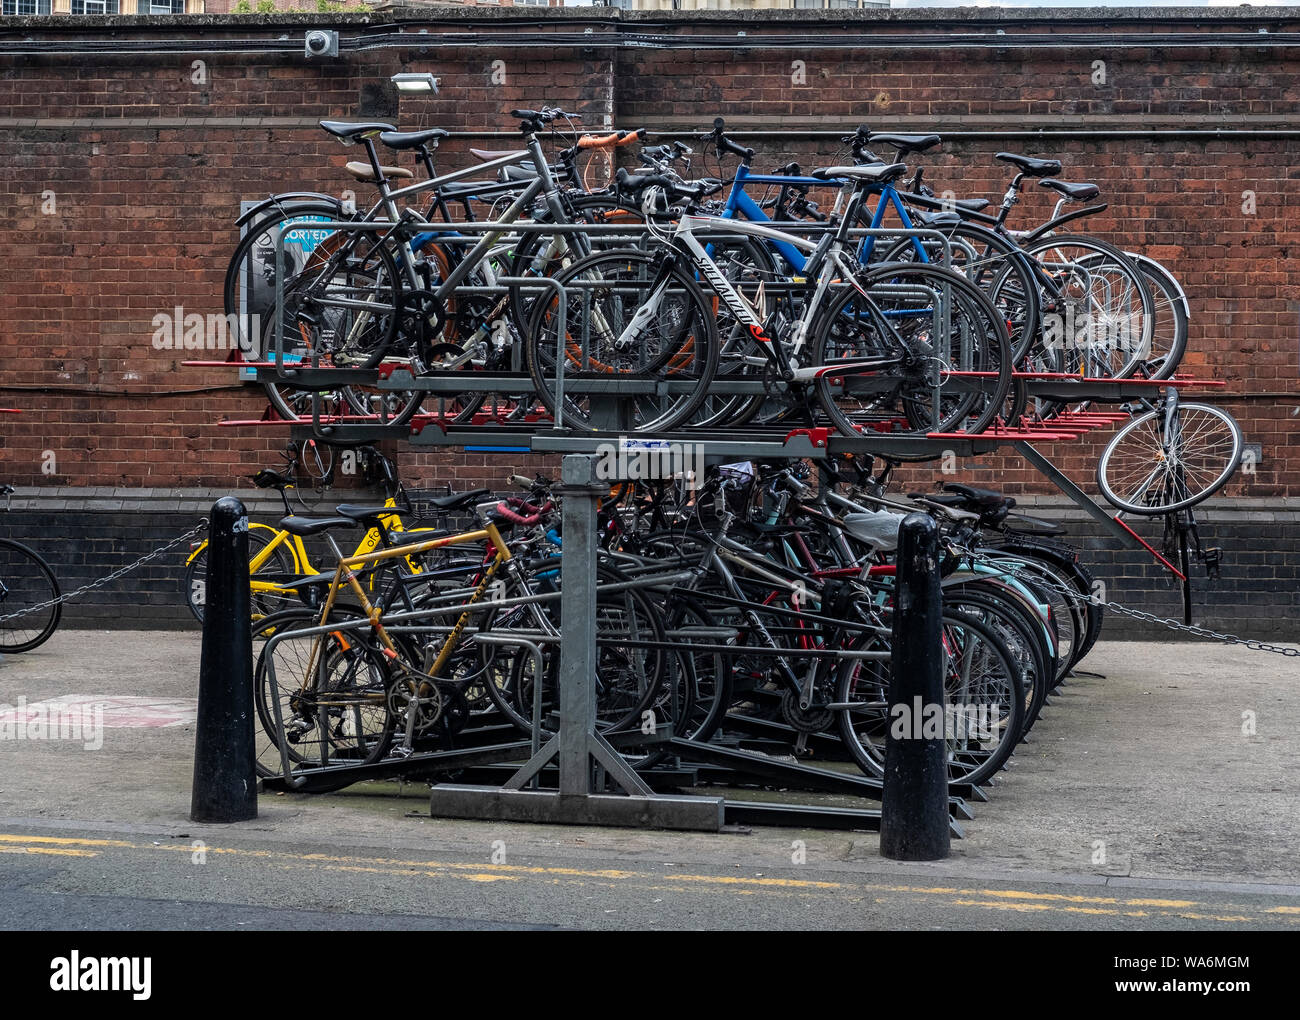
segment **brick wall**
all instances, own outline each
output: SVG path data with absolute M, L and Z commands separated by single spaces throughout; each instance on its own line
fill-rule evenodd
M 0 403 L 27 413 L 0 418 L 0 476 L 23 487 L 226 488 L 277 456 L 283 435 L 216 428 L 221 417 L 258 417 L 266 403 L 225 371 L 182 368 L 187 353 L 153 349 L 153 317 L 181 305 L 186 312 L 217 313 L 240 200 L 290 189 L 362 192 L 341 168 L 353 155 L 314 126 L 321 117 L 391 117 L 407 128 L 437 124 L 458 133 L 439 153 L 442 168 L 463 165 L 469 144 L 506 145 L 509 108 L 545 102 L 583 110 L 590 125 L 645 126 L 664 135 L 700 130 L 719 114 L 760 153 L 758 168 L 795 158 L 808 167 L 836 159 L 838 133 L 865 121 L 878 128 L 941 131 L 951 140 L 925 163 L 929 180 L 962 196 L 999 196 L 1010 176 L 990 156 L 1001 148 L 1063 157 L 1069 179 L 1098 181 L 1111 209 L 1088 222 L 1088 230 L 1166 261 L 1187 288 L 1193 314 L 1188 369 L 1228 381 L 1224 400 L 1264 450 L 1257 472 L 1233 486 L 1233 497 L 1266 500 L 1300 492 L 1300 450 L 1296 445 L 1298 297 L 1288 255 L 1300 249 L 1297 227 L 1300 61 L 1294 48 L 1257 45 L 1269 33 L 1296 31 L 1300 10 L 977 12 L 910 11 L 633 14 L 605 9 L 487 10 L 479 8 L 327 16 L 5 19 L 17 32 L 0 41 L 0 161 L 12 169 L 0 179 L 0 240 L 9 256 L 0 267 Z M 474 454 L 400 452 L 404 473 L 416 483 L 498 484 L 523 462 Z M 1046 490 L 1042 480 L 1013 459 L 990 458 L 965 466 L 969 478 L 1020 493 Z M 56 48 L 112 39 L 176 52 L 14 54 L 23 37 Z M 302 33 L 311 26 L 338 27 L 345 43 L 341 59 L 308 63 L 299 52 Z M 440 97 L 398 99 L 385 83 L 398 70 L 432 70 L 443 80 Z M 1087 487 L 1102 436 L 1051 451 L 1068 473 Z M 1000 30 L 1011 46 L 933 49 L 928 42 Z M 428 34 L 390 47 L 349 50 L 349 40 L 396 31 Z M 1048 212 L 1050 200 L 1032 195 L 1015 213 L 1026 226 Z M 220 52 L 233 39 L 273 46 L 284 36 L 286 52 Z M 744 50 L 708 48 L 741 32 L 752 45 Z M 1019 45 L 1032 35 L 1053 37 L 1053 49 Z M 556 36 L 553 46 L 529 45 L 540 33 Z
M 20 497 L 3 520 L 3 533 L 36 548 L 50 562 L 65 593 L 103 577 L 190 530 L 210 509 L 210 499 L 193 490 L 123 490 L 115 494 L 82 490 L 63 490 L 38 497 Z M 1294 618 L 1300 604 L 1300 511 L 1293 506 L 1252 502 L 1223 504 L 1201 522 L 1207 538 L 1227 551 L 1220 579 L 1209 582 L 1198 567 L 1195 571 L 1193 601 L 1196 624 L 1254 639 L 1294 641 Z M 197 626 L 186 605 L 184 576 L 191 545 L 187 542 L 106 587 L 94 590 L 65 607 L 64 625 L 115 629 L 153 627 L 184 628 Z M 1181 593 L 1146 552 L 1120 547 L 1092 522 L 1053 498 L 1031 501 L 1031 513 L 1066 524 L 1083 562 L 1106 587 L 1106 598 L 1162 616 L 1181 619 Z M 1160 627 L 1110 612 L 1103 631 L 1108 639 L 1159 640 L 1178 636 Z M 254 519 L 273 524 L 281 515 L 279 504 L 255 492 L 241 492 Z M 308 548 L 318 570 L 329 566 L 329 553 L 321 541 L 309 539 Z M 1137 522 L 1137 531 L 1157 548 L 1160 544 L 1160 524 Z M 350 538 L 340 533 L 340 544 L 346 546 Z

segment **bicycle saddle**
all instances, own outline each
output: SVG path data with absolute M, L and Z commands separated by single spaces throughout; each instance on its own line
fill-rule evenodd
M 959 211 L 968 212 L 979 212 L 988 207 L 991 203 L 989 199 L 981 198 L 973 199 L 959 199 L 952 203 L 955 208 Z
M 1009 508 L 1016 506 L 1015 498 L 1005 496 L 1001 493 L 958 483 L 947 483 L 944 487 L 947 493 L 955 494 L 974 505 L 984 508 L 992 508 L 1005 506 Z
M 380 134 L 379 139 L 382 144 L 394 150 L 404 150 L 415 149 L 432 141 L 436 141 L 449 137 L 449 131 L 439 128 L 432 128 L 426 130 L 411 132 L 405 132 L 387 131 Z
M 345 527 L 356 527 L 356 522 L 349 518 L 340 516 L 321 518 L 311 518 L 295 515 L 283 519 L 278 523 L 281 529 L 300 537 L 307 537 L 319 534 L 334 528 Z
M 475 157 L 485 161 L 496 159 L 507 156 L 512 156 L 517 157 L 527 155 L 527 150 L 503 151 L 499 151 L 480 149 L 471 147 L 469 151 Z
M 875 163 L 873 164 L 820 168 L 812 171 L 811 176 L 819 180 L 849 179 L 866 181 L 874 183 L 883 183 L 897 179 L 906 172 L 907 166 L 903 163 Z
M 957 226 L 963 221 L 959 212 L 936 211 L 934 212 L 919 212 L 914 216 L 923 226 L 939 229 L 945 229 Z
M 367 162 L 355 161 L 346 163 L 344 170 L 360 182 L 367 183 L 379 183 L 372 168 Z M 385 179 L 407 179 L 415 177 L 413 172 L 405 168 L 380 165 L 380 171 Z
M 466 508 L 491 495 L 491 489 L 481 488 L 461 493 L 452 493 L 446 496 L 421 499 L 421 502 L 427 503 L 441 510 L 448 511 Z
M 1070 183 L 1054 179 L 1043 179 L 1038 182 L 1040 186 L 1056 191 L 1073 201 L 1086 201 L 1099 196 L 1100 190 L 1097 185 L 1090 183 Z
M 908 134 L 880 133 L 870 135 L 868 140 L 870 145 L 882 144 L 894 147 L 900 154 L 925 151 L 941 143 L 941 137 L 936 134 Z
M 1046 177 L 1061 172 L 1062 164 L 1059 160 L 1047 160 L 1006 152 L 1002 152 L 995 155 L 996 159 L 1010 163 L 1018 168 L 1022 173 L 1032 177 Z
M 339 504 L 335 508 L 337 514 L 358 523 L 364 523 L 372 527 L 376 526 L 381 518 L 397 515 L 401 512 L 395 507 L 371 506 L 362 506 L 350 504 Z
M 379 122 L 351 122 L 323 120 L 319 122 L 319 126 L 327 132 L 341 139 L 351 142 L 356 142 L 359 138 L 369 135 L 396 131 L 395 126 L 387 123 Z
M 261 469 L 253 477 L 254 484 L 259 488 L 280 490 L 290 487 L 294 484 L 290 479 L 278 472 L 270 469 Z

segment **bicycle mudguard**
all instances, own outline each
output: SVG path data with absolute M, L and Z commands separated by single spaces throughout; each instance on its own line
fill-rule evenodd
M 1090 206 L 1067 213 L 1055 218 L 1026 234 L 1016 237 L 1017 242 L 1023 247 L 1026 243 L 1031 243 L 1053 232 L 1066 223 L 1074 220 L 1101 212 L 1108 208 L 1108 203 L 1103 203 L 1096 205 Z
M 290 192 L 268 198 L 238 217 L 236 221 L 236 226 L 242 226 L 251 221 L 270 208 L 278 206 L 282 207 L 296 203 L 309 204 L 310 201 L 322 201 L 332 205 L 342 211 L 343 204 L 341 199 L 332 195 L 310 192 Z

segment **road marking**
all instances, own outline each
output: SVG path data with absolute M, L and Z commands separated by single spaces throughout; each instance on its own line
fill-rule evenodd
M 111 847 L 134 849 L 143 849 L 143 845 L 115 840 L 51 837 L 8 834 L 0 834 L 0 843 L 19 843 L 76 846 Z
M 0 853 L 13 854 L 36 854 L 83 857 L 99 857 L 99 851 L 46 847 L 31 847 L 5 846 L 0 848 Z
M 845 894 L 859 902 L 867 893 L 877 904 L 888 904 L 891 895 L 943 898 L 951 905 L 1028 913 L 1064 913 L 1141 918 L 1169 917 L 1226 923 L 1248 923 L 1265 915 L 1300 915 L 1300 905 L 1263 908 L 1255 915 L 1205 913 L 1190 909 L 1208 906 L 1196 900 L 1104 897 L 1022 890 L 863 883 L 756 876 L 645 872 L 620 869 L 587 869 L 567 867 L 362 857 L 265 849 L 208 846 L 205 853 L 262 861 L 272 868 L 287 870 L 303 865 L 333 871 L 459 879 L 479 883 L 518 882 L 530 877 L 550 880 L 551 884 L 598 885 L 616 889 L 620 883 L 635 883 L 643 890 L 721 894 L 731 896 Z M 99 856 L 102 849 L 144 850 L 191 854 L 194 848 L 190 843 L 134 843 L 120 840 L 52 837 L 0 833 L 0 853 L 59 853 L 68 856 Z

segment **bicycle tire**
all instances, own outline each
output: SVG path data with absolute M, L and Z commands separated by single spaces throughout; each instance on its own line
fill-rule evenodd
M 1030 621 L 1026 608 L 1010 599 L 1002 599 L 999 593 L 979 584 L 975 577 L 966 581 L 942 586 L 945 607 L 975 618 L 989 626 L 1001 637 L 1020 667 L 1025 709 L 1021 724 L 1021 737 L 1028 733 L 1036 721 L 1049 691 L 1055 682 L 1055 657 L 1050 656 L 1036 620 Z
M 994 682 L 998 692 L 993 707 L 1006 706 L 1008 710 L 1005 721 L 998 715 L 999 734 L 996 747 L 980 755 L 966 751 L 958 758 L 949 739 L 948 766 L 949 782 L 981 785 L 1000 770 L 1014 751 L 1020 739 L 1024 701 L 1019 678 L 1011 653 L 993 630 L 973 619 L 945 610 L 943 614 L 946 641 L 951 641 L 961 629 L 975 636 L 992 669 L 1001 671 L 1001 679 Z M 836 684 L 836 702 L 850 706 L 861 681 L 867 708 L 843 708 L 836 711 L 842 740 L 854 761 L 866 775 L 882 778 L 884 774 L 884 731 L 878 727 L 887 723 L 889 677 L 887 668 L 881 669 L 881 663 L 850 660 L 842 664 Z M 945 661 L 945 706 L 953 688 L 952 671 Z M 863 730 L 877 730 L 878 741 L 862 742 Z M 865 725 L 854 725 L 854 716 L 866 721 Z M 875 676 L 865 677 L 860 674 L 869 669 Z
M 536 301 L 527 334 L 526 361 L 537 394 L 553 417 L 561 414 L 556 391 L 557 362 L 563 347 L 563 365 L 588 366 L 562 373 L 566 387 L 588 381 L 646 380 L 675 387 L 661 399 L 655 392 L 618 397 L 621 421 L 615 428 L 650 431 L 666 430 L 689 420 L 706 398 L 719 363 L 716 325 L 705 295 L 695 280 L 675 264 L 662 265 L 667 253 L 624 249 L 597 253 L 567 266 L 552 277 L 562 284 L 587 283 L 574 298 L 566 297 L 566 322 L 564 344 L 553 334 L 558 325 L 556 297 Z M 658 342 L 647 327 L 638 344 L 620 351 L 612 347 L 614 339 L 646 303 L 645 297 L 663 269 L 664 281 L 656 322 Z M 566 388 L 562 414 L 564 428 L 598 432 L 599 426 Z M 594 337 L 600 346 L 594 349 L 587 342 Z
M 1098 486 L 1106 500 L 1122 511 L 1141 516 L 1162 516 L 1195 506 L 1216 493 L 1229 481 L 1239 466 L 1244 446 L 1244 438 L 1239 425 L 1230 414 L 1212 405 L 1180 401 L 1177 411 L 1179 417 L 1178 430 L 1181 435 L 1188 434 L 1184 418 L 1196 414 L 1207 416 L 1224 426 L 1227 433 L 1227 448 L 1223 451 L 1223 440 L 1215 440 L 1208 453 L 1196 452 L 1195 456 L 1205 456 L 1213 461 L 1208 468 L 1196 468 L 1197 474 L 1208 478 L 1191 491 L 1185 486 L 1188 455 L 1185 450 L 1176 462 L 1170 460 L 1162 439 L 1164 407 L 1139 415 L 1123 426 L 1110 441 L 1097 462 L 1096 477 Z M 1121 455 L 1134 461 L 1115 464 L 1121 446 L 1130 440 L 1132 448 Z M 1142 479 L 1135 484 L 1126 481 L 1130 476 Z M 1153 482 L 1161 483 L 1154 489 Z
M 1094 273 L 1107 263 L 1126 283 L 1126 288 L 1120 292 L 1121 307 L 1131 310 L 1105 311 L 1101 325 L 1105 332 L 1103 344 L 1094 344 L 1090 334 L 1083 347 L 1084 361 L 1072 357 L 1079 332 L 1079 322 L 1069 306 L 1057 314 L 1054 330 L 1060 332 L 1059 352 L 1066 358 L 1063 371 L 1100 378 L 1127 378 L 1134 374 L 1151 347 L 1155 309 L 1154 299 L 1143 275 L 1134 262 L 1119 248 L 1099 239 L 1082 235 L 1051 235 L 1034 241 L 1022 250 L 1037 261 L 1045 275 L 1053 277 L 1042 255 L 1052 249 L 1079 248 L 1093 253 L 1080 259 L 1066 259 L 1063 264 L 1081 264 L 1091 260 Z M 1136 295 L 1142 320 L 1139 326 L 1140 337 L 1134 342 L 1131 305 L 1122 304 Z M 1092 329 L 1092 297 L 1096 292 L 1090 286 L 1085 296 L 1088 306 L 1083 328 Z M 1107 350 L 1123 351 L 1118 368 L 1103 363 Z M 1045 345 L 1053 344 L 1045 338 L 1049 327 L 1048 312 L 1041 313 Z M 1040 307 L 1045 309 L 1051 304 L 1040 297 Z M 1112 348 L 1112 329 L 1116 340 Z
M 820 371 L 814 387 L 822 409 L 843 435 L 860 436 L 860 426 L 873 418 L 905 418 L 913 432 L 983 432 L 1002 414 L 1012 383 L 1012 362 L 1007 329 L 988 297 L 959 273 L 926 263 L 895 263 L 874 266 L 856 276 L 856 286 L 845 288 L 825 309 L 816 328 L 809 359 Z M 902 358 L 891 337 L 896 328 L 881 320 L 890 315 L 874 301 L 868 303 L 859 300 L 858 286 L 870 294 L 872 287 L 948 289 L 954 300 L 948 327 L 950 344 L 955 334 L 961 349 L 951 353 L 959 371 L 983 373 L 978 382 L 963 392 L 952 389 L 946 397 L 941 383 L 938 408 L 927 403 L 933 398 L 932 385 L 918 364 L 898 375 L 898 386 L 884 397 L 865 401 L 855 416 L 838 405 L 833 387 L 835 358 L 827 358 L 835 343 L 852 345 L 838 352 L 846 363 L 877 358 Z M 894 309 L 899 321 L 911 318 L 924 331 L 927 321 L 918 309 L 905 305 Z M 831 334 L 838 327 L 847 332 L 847 341 L 839 342 Z M 857 307 L 850 313 L 849 306 L 857 301 Z M 914 295 L 899 300 L 916 300 Z
M 952 268 L 962 273 L 986 294 L 1007 320 L 1013 359 L 1017 364 L 1025 358 L 1038 334 L 1039 316 L 1038 290 L 1033 269 L 1023 251 L 1011 241 L 996 232 L 977 225 L 963 222 L 944 230 L 954 254 Z M 878 262 L 915 261 L 917 241 L 903 237 L 889 248 Z M 937 241 L 920 241 L 924 247 L 936 249 L 934 262 L 942 266 L 941 251 Z M 979 245 L 987 249 L 981 253 L 975 250 Z M 868 217 L 862 226 L 870 226 Z M 991 258 L 988 250 L 996 252 Z
M 7 616 L 31 607 L 54 602 L 41 611 L 27 613 L 0 624 L 0 653 L 19 653 L 33 650 L 48 640 L 58 628 L 62 613 L 61 592 L 52 568 L 36 551 L 16 540 L 0 538 L 0 616 Z M 32 627 L 20 626 L 26 620 L 34 621 Z
M 1190 323 L 1184 292 L 1171 273 L 1161 264 L 1148 256 L 1131 252 L 1126 252 L 1143 276 L 1151 290 L 1155 305 L 1151 356 L 1138 367 L 1135 374 L 1152 379 L 1168 379 L 1173 377 L 1180 365 L 1188 343 Z
M 187 606 L 200 624 L 204 621 L 203 608 L 206 596 L 206 554 L 209 541 L 205 540 L 191 556 L 186 568 L 184 578 Z M 250 575 L 250 580 L 258 578 L 271 581 L 281 581 L 290 579 L 301 574 L 296 556 L 285 542 L 272 551 L 270 558 L 255 572 Z M 283 604 L 292 600 L 291 596 L 278 597 L 270 593 L 250 592 L 250 610 L 254 619 L 271 615 L 289 607 Z M 250 565 L 262 549 L 272 541 L 260 533 L 263 529 L 275 532 L 266 525 L 250 524 L 248 533 Z
M 291 763 L 316 768 L 326 761 L 354 765 L 371 764 L 384 758 L 392 740 L 394 720 L 388 704 L 392 678 L 386 659 L 363 639 L 342 642 L 329 633 L 322 635 L 307 635 L 298 643 L 290 637 L 277 643 L 276 654 L 287 649 L 285 662 L 305 671 L 303 655 L 329 686 L 324 697 L 301 694 L 307 679 L 292 670 L 283 678 L 278 665 L 274 683 L 280 695 L 282 718 L 289 724 L 302 727 L 302 734 L 317 733 L 314 742 L 283 738 Z M 255 705 L 260 722 L 278 763 L 282 739 L 271 703 L 271 676 L 266 664 L 266 640 L 273 635 L 300 629 L 309 630 L 318 625 L 318 614 L 310 610 L 294 608 L 261 620 L 254 633 L 264 641 L 257 653 L 254 675 Z M 355 607 L 335 606 L 331 613 L 362 620 L 366 615 Z M 281 768 L 272 768 L 266 754 L 259 751 L 262 774 L 281 775 Z M 301 749 L 315 745 L 333 748 L 317 755 L 304 754 Z M 350 717 L 353 732 L 346 732 Z M 319 675 L 313 682 L 318 685 L 323 681 Z M 349 698 L 360 699 L 350 707 Z M 297 690 L 291 685 L 301 680 Z

